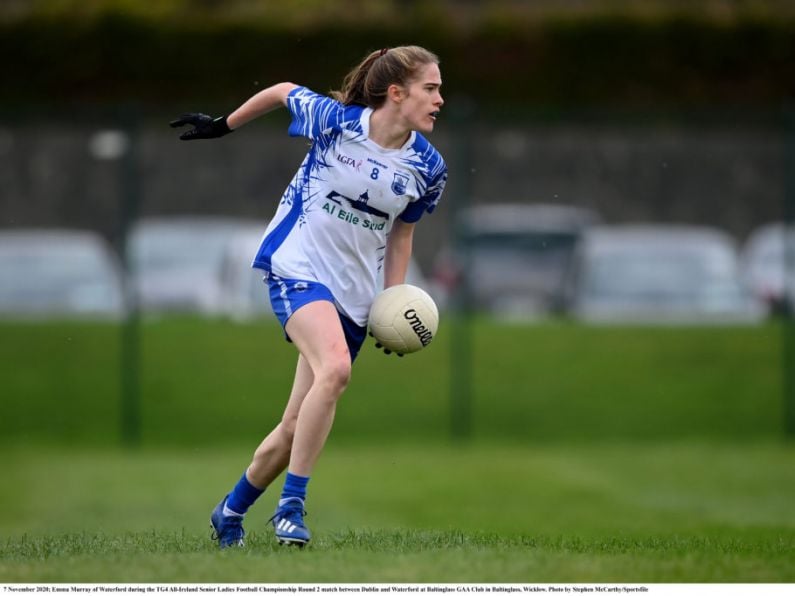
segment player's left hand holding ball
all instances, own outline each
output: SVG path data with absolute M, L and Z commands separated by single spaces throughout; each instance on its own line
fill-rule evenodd
M 404 353 L 394 352 L 388 348 L 383 345 L 376 339 L 374 346 L 376 349 L 381 350 L 387 355 L 395 353 L 400 357 L 404 357 Z M 375 339 L 374 335 L 371 331 L 367 331 L 369 336 Z
M 170 122 L 171 128 L 181 127 L 185 125 L 192 125 L 194 128 L 181 134 L 179 139 L 189 141 L 187 140 L 217 138 L 223 136 L 232 132 L 227 123 L 226 116 L 221 116 L 216 118 L 200 113 L 184 113 L 177 119 Z
M 398 284 L 385 289 L 376 296 L 371 306 L 368 320 L 369 334 L 376 340 L 375 347 L 383 350 L 386 355 L 394 353 L 399 356 L 419 351 L 432 342 L 438 328 L 439 318 L 438 308 L 429 294 L 417 286 L 406 284 Z

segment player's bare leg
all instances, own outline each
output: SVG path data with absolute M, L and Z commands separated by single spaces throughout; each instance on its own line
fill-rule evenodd
M 337 401 L 347 386 L 351 376 L 351 360 L 338 314 L 333 304 L 327 301 L 317 301 L 306 305 L 293 314 L 286 326 L 286 331 L 309 365 L 313 374 L 313 382 L 299 407 L 288 470 L 292 473 L 309 477 L 329 434 L 334 419 Z
M 248 508 L 286 467 L 289 461 L 294 431 L 299 410 L 302 402 L 313 382 L 313 373 L 306 360 L 299 355 L 293 386 L 281 421 L 262 442 L 255 452 L 251 463 L 232 492 L 223 499 L 214 510 L 211 519 L 214 537 L 222 548 L 242 545 L 245 533 L 242 526 L 243 518 Z
M 298 414 L 305 397 L 314 382 L 314 375 L 307 361 L 303 356 L 299 355 L 294 381 L 288 402 L 280 422 L 274 429 L 262 442 L 256 450 L 251 463 L 247 471 L 247 478 L 255 486 L 265 490 L 287 467 L 290 457 Z
M 351 360 L 344 333 L 335 306 L 330 302 L 324 300 L 307 304 L 295 312 L 288 321 L 285 330 L 311 368 L 313 376 L 312 383 L 299 408 L 285 482 L 279 506 L 271 519 L 279 542 L 304 546 L 310 539 L 310 533 L 303 522 L 306 487 L 315 464 L 325 444 L 334 420 L 337 401 L 349 382 L 351 371 Z

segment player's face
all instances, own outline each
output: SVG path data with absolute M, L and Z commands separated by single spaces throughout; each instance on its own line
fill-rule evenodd
M 407 93 L 401 105 L 401 112 L 411 129 L 424 133 L 429 133 L 433 131 L 435 121 L 444 102 L 440 93 L 440 88 L 442 83 L 439 66 L 434 63 L 422 66 L 418 71 L 417 75 L 409 84 L 406 90 Z

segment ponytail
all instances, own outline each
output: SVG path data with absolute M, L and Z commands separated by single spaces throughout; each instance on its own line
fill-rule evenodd
M 356 104 L 374 108 L 380 107 L 386 99 L 389 86 L 393 84 L 404 85 L 409 83 L 421 66 L 433 63 L 439 64 L 439 58 L 431 52 L 418 46 L 402 46 L 393 48 L 387 48 L 370 53 L 364 60 L 346 75 L 341 90 L 330 92 L 331 97 L 347 105 Z

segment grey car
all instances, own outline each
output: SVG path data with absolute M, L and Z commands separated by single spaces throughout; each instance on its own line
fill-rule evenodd
M 85 317 L 120 318 L 124 312 L 122 277 L 117 256 L 105 239 L 93 231 L 54 228 L 56 229 L 17 229 L 0 231 L 0 316 L 18 318 L 61 317 Z
M 455 247 L 442 256 L 435 270 L 436 283 L 446 289 L 448 295 L 463 302 L 472 310 L 500 317 L 533 319 L 559 313 L 563 305 L 564 282 L 576 244 L 583 231 L 596 224 L 600 218 L 595 211 L 582 207 L 546 204 L 485 204 L 463 210 L 457 220 L 458 241 Z
M 586 232 L 578 245 L 568 287 L 570 313 L 577 319 L 589 322 L 689 323 L 747 323 L 759 321 L 763 316 L 761 305 L 751 297 L 740 281 L 736 246 L 732 238 L 722 231 L 707 227 L 661 224 L 600 226 Z
M 743 247 L 741 255 L 741 268 L 744 281 L 755 295 L 762 300 L 771 314 L 776 313 L 795 312 L 795 225 L 788 226 L 783 222 L 773 222 L 754 230 Z
M 215 216 L 185 216 L 148 217 L 135 223 L 128 239 L 128 250 L 132 278 L 140 309 L 146 312 L 162 313 L 173 312 L 189 312 L 207 315 L 223 314 L 224 292 L 222 274 L 223 259 L 229 244 L 237 237 L 248 234 L 250 229 L 261 227 L 264 231 L 264 224 L 256 220 Z

